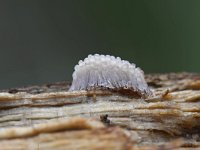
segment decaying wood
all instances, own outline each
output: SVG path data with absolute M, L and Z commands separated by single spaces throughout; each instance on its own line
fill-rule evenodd
M 18 138 L 23 137 L 28 137 L 37 135 L 43 133 L 60 131 L 67 130 L 71 130 L 76 129 L 74 130 L 81 129 L 90 129 L 103 128 L 104 126 L 103 124 L 97 121 L 93 120 L 92 119 L 88 120 L 81 118 L 71 118 L 69 119 L 62 119 L 52 120 L 51 122 L 38 124 L 34 124 L 33 126 L 23 127 L 19 127 L 5 128 L 2 130 L 0 130 L 0 139 Z
M 36 127 L 29 127 L 13 128 L 5 129 L 4 133 L 10 130 L 17 130 L 13 134 L 10 132 L 6 133 L 8 135 L 0 133 L 2 135 L 4 135 L 0 137 L 5 139 L 0 142 L 1 145 L 0 150 L 3 149 L 9 150 L 18 149 L 44 149 L 48 150 L 53 149 L 76 149 L 80 150 L 85 149 L 91 150 L 96 149 L 103 149 L 108 150 L 112 149 L 125 150 L 129 149 L 140 150 L 149 150 L 170 149 L 180 147 L 183 142 L 180 140 L 176 140 L 170 143 L 164 144 L 160 146 L 156 146 L 150 145 L 151 146 L 140 145 L 140 146 L 136 144 L 138 140 L 138 136 L 135 132 L 134 134 L 122 129 L 118 127 L 106 127 L 100 122 L 91 119 L 75 118 L 72 119 L 64 119 L 64 121 L 55 123 L 53 120 L 47 123 L 41 124 L 36 125 Z M 4 140 L 11 137 L 14 139 L 8 140 Z M 66 123 L 66 127 L 65 127 L 63 123 Z M 32 136 L 37 135 L 39 136 Z M 29 131 L 32 130 L 32 132 Z
M 73 92 L 67 92 L 70 85 L 69 83 L 58 83 L 46 85 L 4 90 L 0 91 L 0 145 L 8 149 L 12 149 L 15 144 L 17 149 L 63 149 L 68 148 L 73 149 L 109 149 L 118 147 L 120 149 L 196 149 L 200 149 L 200 74 L 179 73 L 181 74 L 163 74 L 147 75 L 146 79 L 153 90 L 155 95 L 146 99 L 140 99 L 106 90 L 85 91 Z

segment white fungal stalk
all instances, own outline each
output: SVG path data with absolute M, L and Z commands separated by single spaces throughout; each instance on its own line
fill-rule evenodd
M 143 71 L 132 63 L 132 64 L 125 60 L 121 60 L 121 58 L 108 55 L 102 55 L 96 54 L 94 55 L 90 55 L 82 61 L 81 59 L 78 64 L 78 65 L 75 66 L 75 70 L 73 74 L 73 81 L 71 87 L 68 91 L 86 90 L 95 89 L 93 88 L 102 87 L 107 88 L 115 90 L 119 90 L 123 89 L 126 90 L 130 90 L 138 93 L 143 96 L 147 96 L 152 94 L 144 78 L 144 74 Z

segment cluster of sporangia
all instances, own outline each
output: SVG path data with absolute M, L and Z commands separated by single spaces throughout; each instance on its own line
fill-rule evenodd
M 102 87 L 110 89 L 128 89 L 133 91 L 138 92 L 142 95 L 146 96 L 151 95 L 152 92 L 150 90 L 144 78 L 144 74 L 142 70 L 138 67 L 134 66 L 136 65 L 125 60 L 121 60 L 121 58 L 108 55 L 102 55 L 96 54 L 94 55 L 90 55 L 82 61 L 81 59 L 78 64 L 78 65 L 75 66 L 75 70 L 73 74 L 73 81 L 71 86 L 70 91 L 84 90 L 88 90 L 93 89 L 98 87 Z

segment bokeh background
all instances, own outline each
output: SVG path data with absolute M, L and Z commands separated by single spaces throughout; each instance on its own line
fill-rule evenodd
M 30 1 L 24 0 L 0 0 L 0 89 L 6 88 L 54 82 L 59 81 L 71 81 L 72 77 L 73 68 L 79 60 L 84 58 L 89 54 L 95 54 L 95 53 L 115 55 L 135 63 L 143 69 L 145 73 L 168 72 L 179 72 L 183 71 L 196 72 L 200 71 L 199 63 L 200 57 L 200 0 L 132 0 L 128 1 L 108 0 L 34 0 Z

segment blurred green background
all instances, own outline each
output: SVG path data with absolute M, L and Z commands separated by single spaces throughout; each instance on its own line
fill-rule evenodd
M 200 49 L 200 0 L 128 0 L 123 1 L 111 0 L 41 0 L 28 1 L 26 0 L 2 0 L 0 3 L 0 89 L 4 88 L 24 86 L 32 84 L 51 83 L 50 82 L 71 80 L 74 65 L 81 59 L 85 58 L 89 54 L 99 53 L 102 54 L 109 54 L 120 57 L 135 63 L 143 69 L 145 73 L 166 72 L 178 72 L 183 71 L 196 72 L 200 71 L 199 63 Z

